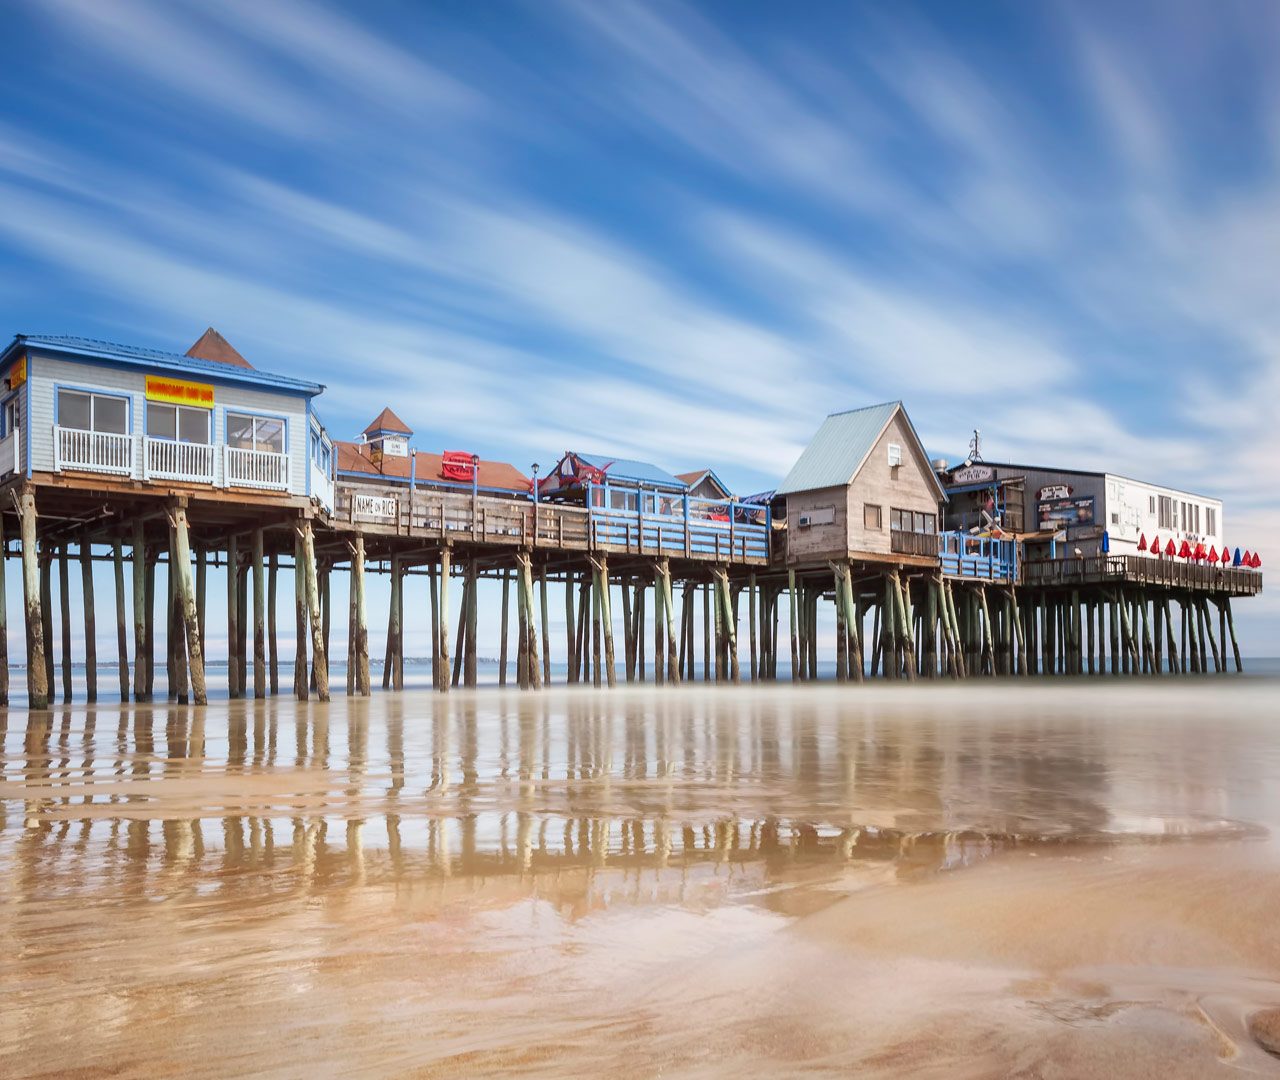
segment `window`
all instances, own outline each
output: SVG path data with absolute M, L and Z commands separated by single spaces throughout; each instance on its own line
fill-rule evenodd
M 1171 497 L 1162 495 L 1158 497 L 1158 527 L 1162 529 L 1170 529 L 1174 528 L 1174 504 Z
M 147 403 L 147 435 L 152 438 L 193 443 L 210 443 L 210 411 L 204 409 L 167 404 Z
M 897 467 L 901 465 L 902 461 L 902 449 L 900 444 L 893 443 L 889 443 L 887 449 L 889 467 Z
M 23 420 L 22 416 L 23 394 L 19 393 L 13 395 L 4 403 L 2 424 L 3 428 L 0 435 L 7 436 L 22 427 Z
M 622 510 L 636 510 L 636 493 L 627 491 L 611 490 L 609 494 L 610 496 L 610 508 Z
M 864 504 L 864 528 L 878 530 L 882 529 L 882 508 L 880 505 Z
M 284 434 L 285 422 L 282 418 L 235 413 L 228 411 L 225 415 L 227 445 L 233 448 L 263 452 L 284 453 Z
M 1206 534 L 1213 536 L 1217 536 L 1217 521 L 1216 508 L 1210 507 L 1205 507 L 1206 521 Z
M 1112 512 L 1110 515 L 1110 524 L 1118 526 L 1120 523 L 1120 516 L 1119 512 Z
M 312 462 L 327 476 L 331 468 L 332 453 L 331 445 L 317 432 L 312 431 L 310 438 L 310 446 Z
M 96 393 L 58 389 L 57 412 L 59 426 L 79 430 L 123 434 L 127 433 L 128 421 L 128 400 L 121 397 Z
M 936 532 L 936 515 L 932 513 L 906 510 L 891 509 L 891 529 L 895 531 L 932 534 Z
M 1194 532 L 1199 535 L 1201 531 L 1201 508 L 1199 504 L 1194 505 Z
M 1157 509 L 1156 504 L 1156 496 L 1152 495 L 1149 498 L 1149 513 L 1154 515 Z

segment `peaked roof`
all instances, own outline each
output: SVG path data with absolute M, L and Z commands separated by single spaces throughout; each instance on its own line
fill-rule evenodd
M 337 471 L 405 481 L 413 475 L 419 485 L 433 484 L 470 490 L 470 484 L 447 480 L 443 472 L 443 457 L 440 453 L 416 452 L 413 457 L 383 456 L 380 464 L 374 464 L 368 444 L 339 440 L 334 443 L 337 454 Z M 505 491 L 526 495 L 530 494 L 530 480 L 513 466 L 504 462 L 482 460 L 478 463 L 477 484 L 479 489 Z
M 683 490 L 688 486 L 684 481 L 655 465 L 631 459 L 618 459 L 601 455 L 572 452 L 574 456 L 586 464 L 605 472 L 608 478 L 613 479 L 631 480 L 641 483 L 657 484 Z
M 414 433 L 389 407 L 385 407 L 364 430 L 363 434 L 368 435 L 380 432 L 388 432 L 409 435 Z
M 709 478 L 722 493 L 728 498 L 731 494 L 730 490 L 712 469 L 705 468 L 699 470 L 675 474 L 677 478 L 685 483 L 691 489 L 697 486 L 705 478 Z
M 159 350 L 119 344 L 69 335 L 32 335 L 18 334 L 0 355 L 0 364 L 6 363 L 12 354 L 22 349 L 36 349 L 77 357 L 101 360 L 144 369 L 179 372 L 188 376 L 197 375 L 313 396 L 323 391 L 323 384 L 282 375 L 277 375 L 225 362 Z
M 918 449 L 925 461 L 927 472 L 936 490 L 945 499 L 945 492 L 927 460 L 927 456 L 901 402 L 896 400 L 862 408 L 829 415 L 777 489 L 776 494 L 780 495 L 847 485 L 856 476 L 877 442 L 896 414 L 901 411 Z
M 193 345 L 186 352 L 187 356 L 249 369 L 253 368 L 245 359 L 216 329 L 209 327 Z

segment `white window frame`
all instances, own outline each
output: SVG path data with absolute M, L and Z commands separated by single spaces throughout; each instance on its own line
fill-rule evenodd
M 259 453 L 288 453 L 288 417 L 269 414 L 261 414 L 228 408 L 224 410 L 223 422 L 224 426 L 224 441 L 228 447 L 235 449 L 249 449 Z M 253 433 L 253 447 L 233 447 L 230 438 L 231 417 L 236 417 L 251 421 Z M 281 450 L 266 449 L 258 445 L 257 429 L 259 422 L 276 422 L 280 424 Z
M 99 431 L 94 425 L 96 416 L 96 402 L 99 398 L 122 402 L 125 407 L 125 417 L 124 430 L 119 432 L 102 430 L 102 434 L 113 434 L 126 435 L 130 433 L 131 403 L 128 395 L 103 391 L 93 390 L 70 386 L 58 386 L 55 390 L 55 407 L 59 427 L 70 427 L 62 422 L 62 394 L 75 394 L 89 399 L 89 428 L 72 430 Z M 15 399 L 21 395 L 14 395 Z
M 894 443 L 887 444 L 887 455 L 888 465 L 891 469 L 902 465 L 902 444 Z
M 214 441 L 213 434 L 212 410 L 198 407 L 165 402 L 147 402 L 146 437 L 158 441 L 186 442 L 192 445 L 211 445 Z M 206 420 L 207 436 L 203 442 L 181 439 L 181 411 L 203 414 Z M 150 422 L 152 410 L 173 409 L 175 422 L 174 429 L 175 433 L 173 437 L 152 434 Z

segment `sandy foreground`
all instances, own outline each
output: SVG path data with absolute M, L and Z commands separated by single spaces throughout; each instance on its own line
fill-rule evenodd
M 1280 1075 L 1280 1063 L 1249 1034 L 1250 1019 L 1280 1004 L 1280 738 L 1280 685 L 1262 680 L 1108 684 L 768 688 L 391 695 L 321 707 L 288 702 L 60 709 L 41 721 L 15 711 L 4 720 L 0 820 L 0 1076 L 317 1076 L 596 1075 L 1145 1076 Z

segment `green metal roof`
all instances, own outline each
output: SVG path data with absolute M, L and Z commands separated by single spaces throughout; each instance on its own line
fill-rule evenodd
M 829 415 L 777 489 L 776 494 L 781 495 L 847 485 L 862 465 L 894 414 L 902 406 L 899 400 Z

